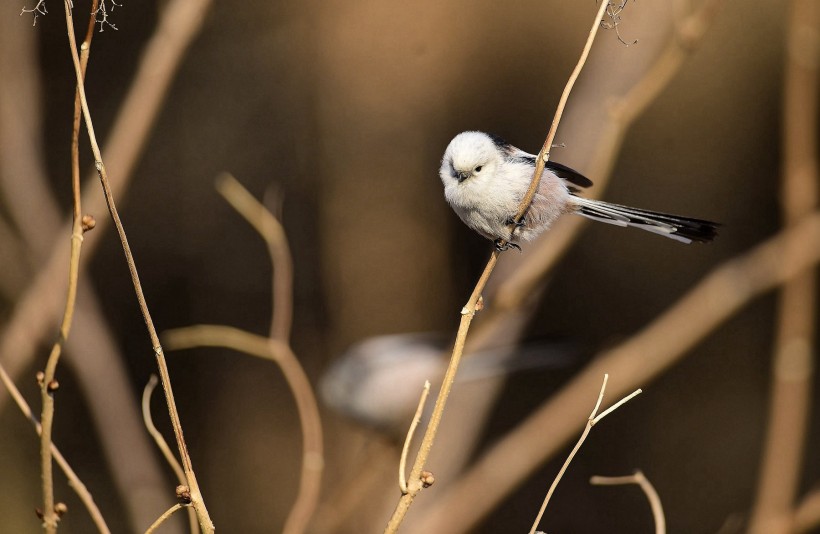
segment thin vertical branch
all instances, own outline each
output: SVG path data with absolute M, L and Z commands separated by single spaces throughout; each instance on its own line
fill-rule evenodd
M 521 222 L 526 214 L 538 189 L 543 172 L 550 155 L 550 150 L 552 146 L 571 91 L 585 64 L 598 31 L 601 26 L 601 22 L 610 3 L 610 0 L 601 0 L 601 4 L 578 62 L 573 70 L 563 91 L 544 143 L 536 158 L 535 171 L 527 191 L 523 198 L 515 217 L 515 221 Z
M 85 93 L 79 57 L 73 31 L 73 20 L 70 0 L 64 0 L 68 38 L 76 75 L 86 128 L 106 202 L 119 236 L 129 269 L 140 309 L 144 319 L 156 358 L 171 420 L 192 500 L 192 505 L 196 511 L 203 531 L 208 534 L 213 532 L 214 528 L 199 488 L 184 438 L 178 412 L 176 407 L 164 353 L 150 315 L 141 285 L 133 256 L 112 195 L 108 176 L 96 138 Z
M 653 516 L 656 534 L 666 534 L 666 523 L 665 516 L 660 498 L 657 492 L 651 483 L 639 469 L 632 475 L 615 477 L 597 476 L 591 477 L 590 483 L 594 485 L 616 485 L 635 484 L 639 486 L 648 500 Z
M 784 534 L 791 531 L 794 503 L 802 472 L 803 455 L 812 397 L 813 354 L 815 350 L 816 286 L 814 269 L 810 267 L 786 283 L 780 293 L 776 340 L 774 352 L 769 422 L 755 504 L 749 530 L 753 534 Z M 783 98 L 783 152 L 781 197 L 784 225 L 788 227 L 795 224 L 817 207 L 818 194 L 818 96 L 820 92 L 820 68 L 816 59 L 820 53 L 820 8 L 816 0 L 792 0 L 791 14 L 787 32 L 786 61 Z M 795 242 L 798 248 L 806 245 Z
M 146 428 L 168 464 L 172 469 L 176 477 L 178 482 L 182 485 L 186 484 L 185 474 L 179 462 L 176 458 L 161 432 L 156 427 L 153 421 L 150 408 L 150 402 L 152 394 L 158 383 L 156 375 L 152 374 L 144 387 L 141 404 L 143 419 Z M 199 530 L 196 515 L 193 509 L 189 507 L 189 529 L 192 534 L 198 534 Z
M 56 446 L 52 442 L 51 447 L 51 453 L 54 460 L 62 470 L 68 479 L 69 485 L 73 488 L 88 511 L 96 527 L 101 534 L 111 534 L 101 513 L 88 489 L 69 465 Z M 35 417 L 30 407 L 2 365 L 0 363 L 0 379 L 8 390 L 11 396 L 23 414 L 32 424 L 38 435 L 42 434 L 42 427 Z
M 59 384 L 55 379 L 56 370 L 62 350 L 71 329 L 76 301 L 79 272 L 79 263 L 83 237 L 82 211 L 79 164 L 79 137 L 81 110 L 79 87 L 75 91 L 75 101 L 71 145 L 72 178 L 71 182 L 72 194 L 72 226 L 67 297 L 58 337 L 50 353 L 40 384 L 42 403 L 40 445 L 43 504 L 43 526 L 45 531 L 51 534 L 56 533 L 59 516 L 55 508 L 53 482 L 52 447 L 52 436 L 54 412 L 54 394 Z M 78 78 L 84 79 L 95 25 L 95 17 L 93 13 L 96 9 L 97 0 L 93 0 L 92 12 L 82 49 L 82 56 L 79 61 Z

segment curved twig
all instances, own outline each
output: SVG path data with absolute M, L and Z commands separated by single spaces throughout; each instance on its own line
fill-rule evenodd
M 406 479 L 406 461 L 410 446 L 416 429 L 421 419 L 431 385 L 429 380 L 426 380 L 423 389 L 416 411 L 410 425 L 402 450 L 399 466 L 399 487 L 403 494 L 408 491 Z
M 299 506 L 292 509 L 285 528 L 285 532 L 301 532 L 306 526 L 318 498 L 324 462 L 321 422 L 317 403 L 308 379 L 297 358 L 288 344 L 276 339 L 267 338 L 232 327 L 220 325 L 197 325 L 188 327 L 173 329 L 163 333 L 163 339 L 172 350 L 179 350 L 200 347 L 222 347 L 227 348 L 272 361 L 278 364 L 292 390 L 303 429 L 303 472 L 298 500 Z
M 159 526 L 175 513 L 185 507 L 181 504 L 177 503 L 163 513 L 145 532 L 145 534 L 150 534 L 154 533 Z
M 314 393 L 300 364 L 289 345 L 293 311 L 293 263 L 285 231 L 281 223 L 232 176 L 226 173 L 217 178 L 217 190 L 236 209 L 267 243 L 273 270 L 273 310 L 269 338 L 288 347 L 286 355 L 277 360 L 297 402 L 297 409 L 303 431 L 303 455 L 299 491 L 285 524 L 283 531 L 287 534 L 299 534 L 305 530 L 318 504 L 324 463 L 322 428 Z
M 617 485 L 634 484 L 638 485 L 646 497 L 650 505 L 654 520 L 656 534 L 666 534 L 666 523 L 665 516 L 660 498 L 657 492 L 651 483 L 639 469 L 632 475 L 615 477 L 597 476 L 591 477 L 590 483 L 594 485 Z
M 218 191 L 231 205 L 257 232 L 266 242 L 273 267 L 273 309 L 270 333 L 271 337 L 287 342 L 290 334 L 293 312 L 293 262 L 285 231 L 280 222 L 229 173 L 224 173 L 217 178 L 216 185 Z

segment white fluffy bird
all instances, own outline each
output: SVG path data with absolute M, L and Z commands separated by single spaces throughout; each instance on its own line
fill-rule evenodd
M 509 144 L 497 136 L 477 131 L 459 133 L 448 145 L 441 163 L 440 176 L 444 185 L 446 199 L 467 226 L 499 245 L 502 240 L 517 248 L 516 243 L 532 239 L 547 229 L 563 214 L 574 213 L 599 221 L 620 226 L 637 227 L 684 243 L 712 241 L 715 237 L 718 224 L 710 221 L 656 212 L 584 198 L 578 195 L 580 188 L 591 187 L 592 181 L 562 164 L 548 161 L 536 194 L 522 222 L 510 231 L 515 215 L 532 179 L 536 157 Z

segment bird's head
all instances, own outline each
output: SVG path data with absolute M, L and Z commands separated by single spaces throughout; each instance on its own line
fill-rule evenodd
M 445 152 L 440 170 L 441 179 L 446 184 L 455 182 L 461 184 L 479 179 L 483 181 L 494 175 L 502 159 L 502 155 L 500 150 L 493 138 L 483 132 L 469 131 L 458 134 L 450 143 Z

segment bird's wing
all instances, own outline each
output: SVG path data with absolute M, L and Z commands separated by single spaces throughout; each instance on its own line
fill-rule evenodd
M 585 188 L 592 186 L 593 182 L 582 174 L 566 166 L 556 162 L 551 161 L 547 161 L 546 168 L 564 180 L 578 187 Z M 523 161 L 535 167 L 536 156 L 514 147 L 510 146 L 509 157 L 513 160 Z

